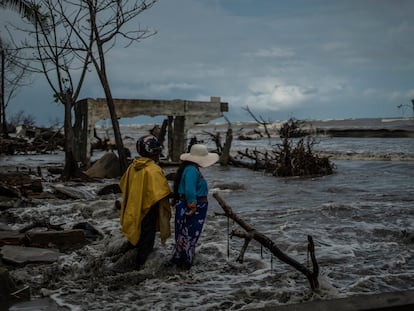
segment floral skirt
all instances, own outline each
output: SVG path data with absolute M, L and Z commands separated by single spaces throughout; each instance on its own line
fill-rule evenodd
M 186 200 L 181 200 L 176 204 L 175 223 L 175 245 L 172 257 L 170 263 L 177 266 L 185 268 L 189 268 L 192 266 L 195 254 L 195 248 L 202 231 L 205 220 L 207 214 L 208 202 L 197 202 L 196 211 L 193 215 L 189 216 L 184 214 L 189 211 Z

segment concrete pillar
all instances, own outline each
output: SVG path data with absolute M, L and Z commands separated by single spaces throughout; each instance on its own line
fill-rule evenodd
M 173 140 L 172 161 L 177 162 L 175 161 L 179 161 L 179 157 L 184 151 L 186 146 L 186 142 L 185 121 L 185 117 L 183 116 L 177 116 L 174 121 Z

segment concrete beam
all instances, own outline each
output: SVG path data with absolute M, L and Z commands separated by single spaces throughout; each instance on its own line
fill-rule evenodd
M 223 116 L 223 113 L 228 111 L 228 102 L 221 102 L 220 97 L 211 97 L 209 101 L 196 101 L 176 99 L 172 100 L 140 99 L 114 99 L 115 112 L 118 118 L 141 116 L 167 116 L 179 119 L 184 124 L 180 125 L 180 133 L 174 132 L 176 142 L 174 148 L 182 149 L 185 144 L 186 134 L 190 128 L 197 124 L 205 124 L 212 120 Z M 76 104 L 75 111 L 77 127 L 75 135 L 78 141 L 78 145 L 83 147 L 79 150 L 75 157 L 79 161 L 81 161 L 84 165 L 89 166 L 91 150 L 91 144 L 93 140 L 95 124 L 99 121 L 105 119 L 110 119 L 110 114 L 107 105 L 106 99 L 100 98 L 97 99 L 88 98 L 80 100 Z M 174 150 L 172 154 L 179 154 L 184 150 Z
M 228 103 L 220 101 L 220 97 L 211 97 L 210 101 L 193 101 L 176 99 L 172 100 L 137 99 L 114 99 L 115 109 L 116 113 L 119 118 L 141 116 L 152 116 L 152 117 L 160 115 L 169 116 L 184 116 L 188 119 L 194 119 L 195 124 L 201 123 L 199 124 L 207 123 L 211 120 L 223 116 L 223 112 L 228 112 Z M 99 98 L 97 99 L 87 99 L 89 123 L 95 123 L 103 119 L 109 119 L 110 115 L 106 103 L 106 99 Z

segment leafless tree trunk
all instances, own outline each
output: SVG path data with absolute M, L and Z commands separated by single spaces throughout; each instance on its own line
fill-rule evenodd
M 122 173 L 126 170 L 128 166 L 127 154 L 123 144 L 117 115 L 106 69 L 105 54 L 115 43 L 116 38 L 120 37 L 127 40 L 127 45 L 156 34 L 147 29 L 143 29 L 123 31 L 127 24 L 144 11 L 150 8 L 155 4 L 155 0 L 147 0 L 135 1 L 131 4 L 115 0 L 107 1 L 103 4 L 98 1 L 84 0 L 89 12 L 88 20 L 90 24 L 93 45 L 84 45 L 89 49 L 92 62 L 97 73 L 104 91 L 111 118 Z M 82 32 L 75 32 L 80 35 Z M 104 47 L 109 45 L 109 49 Z M 95 46 L 95 50 L 91 49 Z
M 219 159 L 219 163 L 224 166 L 227 166 L 229 163 L 231 159 L 230 153 L 233 136 L 233 132 L 232 130 L 231 123 L 225 116 L 225 118 L 228 123 L 228 130 L 227 130 L 225 142 L 223 146 L 221 154 Z
M 75 153 L 74 148 L 77 146 L 74 146 L 74 130 L 72 124 L 72 109 L 75 103 L 72 95 L 69 89 L 64 95 L 63 101 L 65 109 L 64 129 L 65 135 L 65 163 L 63 172 L 62 179 L 69 179 L 73 177 L 80 177 L 81 175 L 80 169 L 74 156 Z
M 5 105 L 5 94 L 4 96 L 5 89 L 4 85 L 5 69 L 4 70 L 5 64 L 5 51 L 4 51 L 2 42 L 0 37 L 0 42 L 1 62 L 1 88 L 0 93 L 1 91 L 0 106 L 0 120 L 1 126 L 0 130 L 3 136 L 7 137 L 8 136 L 6 120 Z

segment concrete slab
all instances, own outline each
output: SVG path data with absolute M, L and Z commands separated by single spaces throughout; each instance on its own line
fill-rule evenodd
M 369 295 L 360 295 L 337 299 L 320 301 L 315 301 L 306 303 L 286 305 L 277 306 L 254 309 L 254 311 L 307 311 L 311 310 L 326 311 L 351 311 L 374 310 L 389 311 L 393 310 L 398 311 L 403 311 L 414 310 L 414 290 L 408 290 L 408 291 L 384 293 Z
M 70 310 L 69 308 L 63 307 L 58 306 L 52 299 L 48 298 L 42 298 L 44 299 L 39 299 L 31 301 L 23 302 L 12 305 L 8 310 L 11 311 L 38 311 L 42 310 L 53 311 L 57 311 Z
M 29 247 L 18 246 L 10 245 L 3 245 L 0 250 L 0 254 L 4 262 L 8 262 L 16 264 L 41 263 L 50 263 L 55 262 L 58 258 L 64 254 L 53 250 L 41 248 Z

